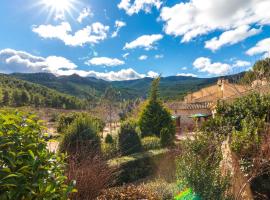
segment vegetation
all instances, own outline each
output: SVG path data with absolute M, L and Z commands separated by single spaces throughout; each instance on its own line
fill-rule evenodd
M 72 113 L 64 114 L 60 115 L 57 120 L 57 130 L 59 133 L 63 133 L 68 126 L 76 119 L 80 117 L 85 118 L 91 118 L 92 121 L 96 128 L 98 132 L 102 132 L 105 127 L 105 122 L 100 119 L 96 117 L 94 117 L 86 113 L 80 112 L 70 112 Z
M 126 121 L 128 122 L 123 122 L 121 125 L 119 134 L 118 139 L 119 150 L 122 156 L 128 155 L 139 152 L 142 150 L 140 138 L 139 137 L 136 130 L 136 123 L 131 121 Z
M 100 139 L 96 125 L 92 118 L 87 116 L 79 116 L 66 128 L 64 133 L 63 133 L 61 142 L 60 143 L 59 148 L 60 152 L 66 152 L 70 155 L 77 153 L 78 154 L 84 156 L 85 152 L 88 156 L 94 156 L 94 155 L 99 153 L 101 149 L 100 143 Z
M 0 199 L 6 200 L 15 199 L 67 199 L 68 195 L 73 189 L 72 185 L 67 185 L 67 179 L 64 175 L 65 164 L 63 155 L 58 155 L 51 153 L 47 150 L 47 147 L 40 123 L 35 116 L 17 112 L 8 112 L 2 111 L 0 114 Z
M 39 84 L 66 94 L 74 96 L 85 99 L 91 102 L 92 105 L 95 105 L 104 94 L 106 89 L 112 85 L 121 95 L 121 99 L 128 99 L 147 98 L 147 92 L 151 85 L 153 79 L 149 78 L 137 79 L 139 80 L 121 81 L 107 82 L 103 80 L 97 79 L 90 77 L 79 77 L 78 75 L 64 76 L 57 77 L 52 74 L 46 73 L 37 73 L 35 74 L 13 74 L 14 77 L 24 80 Z M 189 92 L 198 90 L 204 87 L 208 86 L 217 82 L 218 78 L 212 78 L 206 79 L 190 77 L 174 76 L 172 77 L 161 78 L 160 86 L 161 88 L 161 98 L 166 100 L 175 99 L 181 99 Z
M 211 135 L 198 134 L 194 140 L 186 140 L 181 143 L 182 152 L 176 163 L 177 169 L 177 177 L 179 186 L 181 189 L 188 188 L 192 188 L 195 193 L 202 199 L 210 199 L 223 200 L 227 199 L 227 192 L 229 185 L 229 177 L 225 177 L 221 175 L 220 166 L 220 162 L 222 158 L 221 151 L 221 146 L 219 140 L 215 138 Z
M 149 137 L 145 137 L 141 139 L 143 150 L 146 151 L 154 149 L 159 149 L 161 148 L 160 139 L 158 137 L 154 136 L 147 136 Z
M 0 104 L 3 106 L 10 106 L 12 107 L 25 106 L 46 107 L 58 108 L 69 109 L 78 109 L 87 107 L 87 103 L 85 101 L 75 98 L 77 97 L 66 95 L 61 93 L 43 86 L 24 81 L 17 79 L 7 75 L 0 75 Z
M 171 116 L 170 112 L 164 107 L 159 99 L 158 89 L 160 80 L 160 78 L 156 78 L 152 83 L 149 100 L 148 102 L 143 109 L 141 114 L 140 115 L 139 119 L 138 124 L 142 133 L 142 137 L 149 136 L 155 136 L 160 137 L 161 130 L 164 128 L 167 128 L 169 132 L 173 135 L 175 134 L 175 126 Z
M 242 82 L 247 84 L 251 84 L 253 81 L 258 80 L 262 80 L 264 79 L 269 81 L 270 79 L 270 58 L 265 58 L 265 59 L 257 61 L 254 65 L 252 69 L 246 73 L 245 74 L 243 78 L 242 77 Z

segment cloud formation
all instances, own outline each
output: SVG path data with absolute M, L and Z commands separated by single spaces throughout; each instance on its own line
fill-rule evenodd
M 188 1 L 179 3 L 171 7 L 163 7 L 160 15 L 160 19 L 165 22 L 164 28 L 165 34 L 182 37 L 182 42 L 188 42 L 197 37 L 218 30 L 225 31 L 218 38 L 214 38 L 211 43 L 208 43 L 207 47 L 214 50 L 220 48 L 221 46 L 233 44 L 253 35 L 257 33 L 259 29 L 250 29 L 253 25 L 261 26 L 270 24 L 270 0 L 206 0 L 190 0 Z M 235 36 L 237 39 L 230 39 L 231 36 Z
M 178 73 L 177 76 L 181 76 L 192 77 L 196 77 L 198 76 L 192 73 Z
M 80 14 L 79 15 L 77 19 L 78 22 L 81 23 L 82 23 L 84 19 L 88 17 L 92 17 L 93 15 L 93 14 L 90 8 L 84 8 Z
M 145 35 L 141 36 L 135 40 L 129 43 L 126 43 L 124 47 L 124 49 L 128 49 L 143 48 L 146 50 L 154 49 L 156 44 L 159 40 L 163 39 L 163 35 L 159 34 L 153 34 L 151 35 Z
M 103 40 L 107 39 L 107 35 L 109 30 L 109 26 L 106 26 L 98 22 L 92 24 L 82 29 L 77 31 L 73 34 L 72 33 L 72 29 L 69 23 L 67 22 L 63 22 L 59 25 L 47 25 L 33 26 L 32 31 L 36 33 L 41 37 L 45 39 L 57 39 L 62 41 L 68 46 L 82 46 L 86 44 L 96 44 Z
M 251 65 L 251 63 L 246 61 L 240 60 L 235 60 L 232 64 L 217 62 L 212 62 L 211 59 L 210 59 L 206 57 L 198 57 L 193 63 L 194 68 L 200 71 L 201 72 L 206 72 L 211 75 L 226 75 L 232 73 L 234 69 L 235 69 L 238 67 L 247 67 Z
M 85 64 L 89 65 L 104 66 L 112 67 L 115 66 L 124 65 L 125 63 L 125 62 L 116 58 L 100 57 L 95 57 L 85 62 Z
M 258 42 L 255 46 L 251 48 L 246 51 L 246 54 L 250 56 L 261 54 L 264 54 L 264 57 L 269 57 L 270 55 L 270 38 L 265 38 L 267 39 L 264 39 Z
M 115 26 L 116 30 L 112 33 L 112 36 L 113 38 L 118 36 L 118 34 L 121 29 L 122 28 L 126 26 L 126 23 L 122 21 L 118 20 L 115 21 Z
M 223 32 L 219 37 L 215 37 L 210 40 L 205 42 L 205 48 L 207 48 L 213 51 L 215 51 L 226 45 L 232 45 L 242 41 L 246 39 L 247 38 L 260 33 L 261 31 L 261 29 L 257 29 L 253 28 L 251 29 L 248 25 L 245 25 L 238 27 L 235 29 Z
M 122 1 L 118 4 L 118 8 L 121 9 L 125 10 L 126 14 L 130 15 L 137 14 L 141 11 L 143 11 L 147 13 L 150 13 L 153 7 L 157 8 L 155 9 L 160 9 L 161 5 L 162 5 L 162 1 L 160 0 L 125 0 L 120 0 Z M 133 1 L 133 3 L 131 2 Z
M 131 80 L 138 79 L 146 77 L 153 77 L 155 74 L 155 72 L 151 71 L 146 74 L 141 74 L 137 72 L 132 68 L 124 69 L 117 71 L 103 72 L 80 70 L 79 71 L 78 66 L 69 60 L 63 57 L 55 56 L 43 57 L 35 56 L 23 51 L 19 51 L 11 49 L 4 49 L 0 51 L 0 73 L 7 73 L 7 74 L 16 72 L 21 73 L 28 73 L 47 72 L 52 73 L 56 75 L 68 75 L 77 74 L 84 77 L 93 77 L 104 80 L 111 81 Z

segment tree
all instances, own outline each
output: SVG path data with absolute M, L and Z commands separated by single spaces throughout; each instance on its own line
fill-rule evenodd
M 3 90 L 3 97 L 2 101 L 3 105 L 8 105 L 9 103 L 9 94 L 7 90 Z
M 139 137 L 136 131 L 136 126 L 135 122 L 127 121 L 128 122 L 123 122 L 121 125 L 118 140 L 120 154 L 124 156 L 139 152 L 142 150 L 141 142 Z
M 105 90 L 105 94 L 104 95 L 103 100 L 107 106 L 108 108 L 109 114 L 109 118 L 110 134 L 111 132 L 111 128 L 112 118 L 113 110 L 113 106 L 117 99 L 117 93 L 115 89 L 111 86 L 109 87 Z
M 164 106 L 159 99 L 159 93 L 158 86 L 159 88 L 160 77 L 154 80 L 153 80 L 150 92 L 149 99 L 147 103 L 143 109 L 140 115 L 138 124 L 142 133 L 142 137 L 154 135 L 160 137 L 161 129 L 166 128 L 170 130 L 168 131 L 174 135 L 175 135 L 175 126 L 170 113 L 167 108 L 164 107 Z

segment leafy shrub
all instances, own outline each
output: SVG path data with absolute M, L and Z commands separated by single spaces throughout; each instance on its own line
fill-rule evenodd
M 42 128 L 35 116 L 16 112 L 1 112 L 0 115 L 0 190 L 0 199 L 6 200 L 11 199 L 67 199 L 68 195 L 71 191 L 73 187 L 66 184 L 66 178 L 64 175 L 65 164 L 63 155 L 58 155 L 51 153 L 47 150 L 47 146 L 42 133 Z
M 182 144 L 182 154 L 177 160 L 176 164 L 177 168 L 177 178 L 181 189 L 188 188 L 192 188 L 194 192 L 198 195 L 203 199 L 208 199 L 223 200 L 227 199 L 229 184 L 229 177 L 221 175 L 220 167 L 220 162 L 222 158 L 220 146 L 220 142 L 213 137 L 213 135 L 198 134 L 193 140 L 185 140 Z
M 230 145 L 233 151 L 237 153 L 237 155 L 243 158 L 243 157 L 250 158 L 259 151 L 260 145 L 260 139 L 259 135 L 260 133 L 260 129 L 264 126 L 264 122 L 259 119 L 256 122 L 254 119 L 254 123 L 247 123 L 244 119 L 242 122 L 242 130 L 240 131 L 233 130 L 231 137 L 231 141 Z
M 150 97 L 147 103 L 142 110 L 142 111 L 139 118 L 138 124 L 142 133 L 142 137 L 156 135 L 154 136 L 160 137 L 160 133 L 163 127 L 164 128 L 168 128 L 174 130 L 174 123 L 171 117 L 171 115 L 168 109 L 163 106 L 163 105 L 158 98 L 158 89 L 160 78 L 153 80 L 150 93 Z
M 154 149 L 160 149 L 161 147 L 160 143 L 160 139 L 158 137 L 154 136 L 150 136 L 142 138 L 142 141 L 141 139 L 143 150 L 145 150 L 146 151 Z
M 108 134 L 107 134 L 105 138 L 105 143 L 108 144 L 112 144 L 114 141 L 112 135 Z
M 175 133 L 173 132 L 171 132 L 171 130 L 167 128 L 163 128 L 161 131 L 161 135 L 160 138 L 161 136 L 160 142 L 162 147 L 168 147 L 173 145 L 174 143 L 175 137 Z
M 127 122 L 123 122 L 121 125 L 119 134 L 118 139 L 119 150 L 122 156 L 123 155 L 129 155 L 134 153 L 139 152 L 142 150 L 141 143 L 140 139 L 136 131 L 136 124 L 133 122 L 129 121 Z
M 78 153 L 95 154 L 99 152 L 100 152 L 100 138 L 98 134 L 96 125 L 92 118 L 87 116 L 81 116 L 77 118 L 68 126 L 68 127 L 65 131 L 62 137 L 62 139 L 59 145 L 59 148 L 60 152 L 66 152 L 69 154 Z

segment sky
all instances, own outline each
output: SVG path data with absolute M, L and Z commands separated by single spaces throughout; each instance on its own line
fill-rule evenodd
M 1 0 L 0 5 L 0 73 L 8 73 L 20 72 L 24 73 L 49 72 L 58 75 L 66 75 L 77 74 L 81 76 L 90 76 L 110 81 L 129 80 L 147 77 L 166 76 L 180 76 L 211 77 L 236 73 L 250 69 L 256 60 L 268 57 L 270 53 L 270 0 L 140 0 L 5 0 Z

